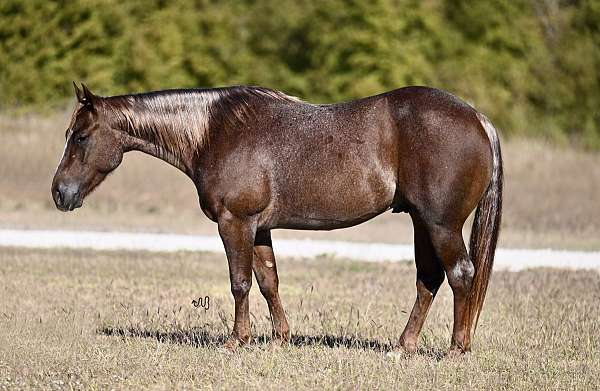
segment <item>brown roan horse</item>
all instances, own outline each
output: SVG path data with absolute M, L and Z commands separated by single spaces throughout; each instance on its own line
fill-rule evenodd
M 66 146 L 52 184 L 52 195 L 58 209 L 66 211 L 82 206 L 82 200 L 120 164 L 124 153 L 135 149 L 159 158 L 182 170 L 196 185 L 201 209 L 217 225 L 228 259 L 231 288 L 235 303 L 234 331 L 224 345 L 231 349 L 250 340 L 249 295 L 253 272 L 268 306 L 273 322 L 273 344 L 289 341 L 289 328 L 278 292 L 278 278 L 270 233 L 272 229 L 330 230 L 358 225 L 388 210 L 409 213 L 414 225 L 417 298 L 397 348 L 415 352 L 419 335 L 431 304 L 446 275 L 454 295 L 454 322 L 450 350 L 452 354 L 469 351 L 489 281 L 500 224 L 503 180 L 501 153 L 497 131 L 485 116 L 447 92 L 425 87 L 408 87 L 345 103 L 314 105 L 266 88 L 241 86 L 210 89 L 170 90 L 103 98 L 75 85 L 78 102 L 66 132 Z M 468 253 L 461 234 L 465 220 L 476 207 Z

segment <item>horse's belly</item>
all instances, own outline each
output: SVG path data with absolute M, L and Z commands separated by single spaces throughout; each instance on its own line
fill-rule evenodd
M 387 208 L 364 215 L 351 217 L 347 216 L 336 218 L 316 216 L 309 216 L 303 215 L 287 216 L 276 224 L 273 228 L 280 228 L 302 230 L 331 230 L 345 228 L 354 226 L 364 222 L 384 212 Z
M 306 177 L 289 185 L 285 191 L 280 191 L 277 203 L 277 226 L 282 228 L 301 229 L 328 230 L 347 227 L 359 224 L 372 218 L 390 208 L 393 202 L 396 188 L 396 177 L 390 170 L 354 170 L 350 172 L 336 173 L 330 175 Z

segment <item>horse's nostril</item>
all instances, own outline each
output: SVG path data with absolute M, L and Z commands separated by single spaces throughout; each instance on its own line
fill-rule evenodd
M 61 192 L 57 189 L 55 191 L 55 199 L 60 206 L 62 203 L 62 196 Z

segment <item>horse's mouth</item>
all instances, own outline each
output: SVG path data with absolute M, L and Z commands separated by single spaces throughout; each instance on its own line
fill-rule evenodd
M 84 200 L 80 199 L 76 201 L 65 205 L 56 205 L 57 209 L 58 209 L 63 212 L 69 212 L 81 207 L 83 203 L 83 201 Z
M 82 200 L 78 200 L 80 201 L 76 201 L 78 202 L 70 208 L 69 211 L 72 211 L 76 209 L 81 207 L 83 203 L 83 201 Z

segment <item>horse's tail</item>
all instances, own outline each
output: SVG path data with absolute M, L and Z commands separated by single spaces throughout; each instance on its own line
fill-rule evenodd
M 471 233 L 469 247 L 469 253 L 475 269 L 472 286 L 467 302 L 467 308 L 468 330 L 475 332 L 484 301 L 493 265 L 494 258 L 500 227 L 502 208 L 503 176 L 503 167 L 500 144 L 496 129 L 485 115 L 477 113 L 478 118 L 486 132 L 490 142 L 493 161 L 493 165 L 491 181 L 477 207 Z

